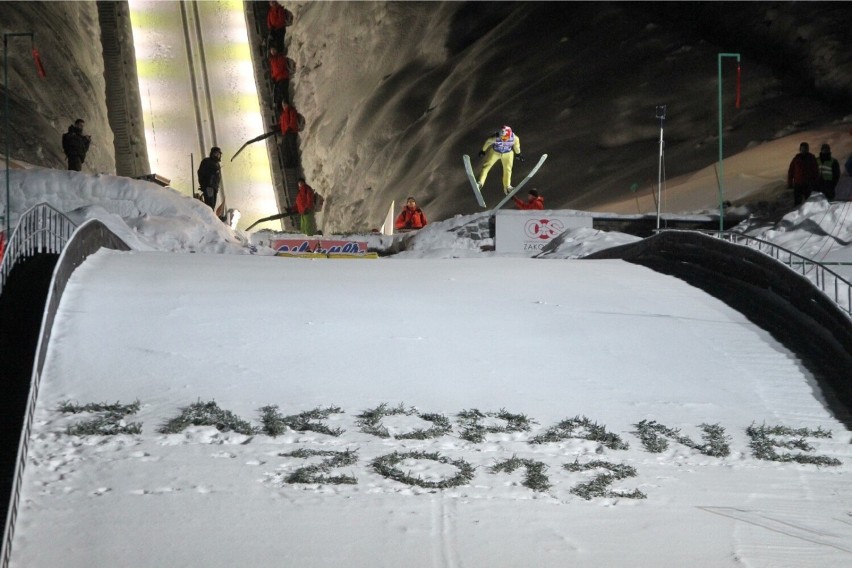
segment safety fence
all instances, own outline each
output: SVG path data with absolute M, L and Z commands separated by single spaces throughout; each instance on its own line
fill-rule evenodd
M 14 232 L 2 261 L 2 284 L 4 285 L 16 263 L 39 254 L 55 254 L 59 257 L 54 267 L 47 297 L 44 306 L 32 306 L 33 311 L 43 309 L 39 335 L 34 350 L 32 374 L 29 378 L 29 391 L 22 409 L 22 422 L 10 494 L 0 495 L 0 499 L 8 499 L 4 521 L 0 554 L 0 568 L 6 568 L 10 565 L 12 543 L 21 497 L 21 485 L 29 448 L 29 442 L 43 370 L 54 321 L 65 287 L 73 272 L 89 256 L 102 248 L 117 250 L 130 250 L 129 246 L 100 221 L 95 219 L 89 220 L 78 227 L 64 215 L 49 205 L 42 203 L 33 207 L 22 216 Z
M 825 265 L 770 242 L 732 231 L 699 231 L 737 245 L 745 246 L 763 253 L 769 256 L 807 278 L 827 296 L 835 302 L 848 316 L 852 317 L 852 283 Z
M 23 214 L 11 236 L 7 241 L 0 269 L 0 294 L 3 289 L 10 272 L 17 262 L 39 253 L 61 253 L 77 226 L 62 213 L 46 203 L 40 203 L 31 208 Z

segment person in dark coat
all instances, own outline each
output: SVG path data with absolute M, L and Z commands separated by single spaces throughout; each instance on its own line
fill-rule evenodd
M 825 143 L 821 147 L 819 155 L 817 159 L 819 175 L 816 189 L 824 194 L 829 201 L 834 200 L 835 196 L 835 189 L 840 177 L 840 168 L 838 160 L 832 157 L 829 144 Z
M 815 156 L 809 152 L 809 144 L 805 142 L 801 142 L 799 153 L 794 157 L 789 166 L 787 187 L 794 190 L 794 204 L 798 206 L 808 199 L 811 193 L 816 187 L 819 175 L 819 167 Z
M 84 163 L 91 141 L 91 136 L 83 134 L 85 123 L 84 119 L 77 119 L 73 125 L 69 126 L 68 131 L 62 136 L 62 146 L 68 162 L 68 170 L 78 171 L 82 171 L 82 164 Z
M 221 180 L 221 159 L 222 153 L 220 147 L 212 147 L 210 151 L 210 155 L 202 160 L 197 171 L 199 183 L 203 201 L 215 211 L 215 207 Z

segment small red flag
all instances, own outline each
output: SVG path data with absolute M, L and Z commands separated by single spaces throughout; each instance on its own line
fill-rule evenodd
M 32 52 L 38 75 L 43 78 L 47 77 L 46 76 L 46 72 L 40 58 L 40 55 L 37 48 L 33 47 Z

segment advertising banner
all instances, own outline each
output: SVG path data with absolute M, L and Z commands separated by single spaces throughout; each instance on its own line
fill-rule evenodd
M 362 256 L 367 254 L 367 243 L 358 241 L 323 239 L 285 239 L 273 240 L 271 245 L 279 255 L 345 255 Z
M 584 227 L 593 228 L 593 217 L 587 214 L 567 210 L 501 211 L 497 212 L 495 222 L 495 251 L 501 253 L 523 253 L 532 256 L 539 253 L 551 240 L 567 229 Z

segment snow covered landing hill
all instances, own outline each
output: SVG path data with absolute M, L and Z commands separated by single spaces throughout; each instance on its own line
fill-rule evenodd
M 549 261 L 513 258 L 399 258 L 357 262 L 255 256 L 102 251 L 89 258 L 72 276 L 59 310 L 42 382 L 13 551 L 12 567 L 166 566 L 389 566 L 608 567 L 756 566 L 845 567 L 852 538 L 852 449 L 849 432 L 827 411 L 797 359 L 743 316 L 684 282 L 622 261 Z M 86 422 L 105 418 L 102 402 L 121 404 L 119 425 L 135 427 L 117 435 L 85 435 Z M 781 446 L 798 438 L 808 445 Z

